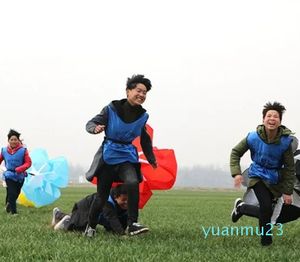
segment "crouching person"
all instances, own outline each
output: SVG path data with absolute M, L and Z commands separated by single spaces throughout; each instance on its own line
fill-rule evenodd
M 127 210 L 127 191 L 125 185 L 119 185 L 116 187 L 111 189 L 109 197 L 104 207 L 102 212 L 98 216 L 98 224 L 102 225 L 106 230 L 115 233 L 119 235 L 124 235 L 127 224 L 127 217 L 128 219 Z M 88 222 L 88 218 L 90 207 L 96 195 L 96 192 L 86 197 L 78 202 L 74 204 L 71 214 L 65 214 L 57 207 L 53 209 L 52 225 L 55 231 L 56 230 L 77 231 L 84 232 L 87 226 Z M 97 230 L 89 230 L 89 235 L 94 236 Z

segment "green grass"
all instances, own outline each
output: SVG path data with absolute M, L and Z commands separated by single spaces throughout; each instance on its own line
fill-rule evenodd
M 118 237 L 107 233 L 99 226 L 96 239 L 86 239 L 78 233 L 68 232 L 54 232 L 50 225 L 53 207 L 58 206 L 64 211 L 70 211 L 74 203 L 87 194 L 94 192 L 95 188 L 81 188 L 71 187 L 64 190 L 60 199 L 53 205 L 37 209 L 18 206 L 19 215 L 14 217 L 5 213 L 4 208 L 0 212 L 0 261 L 149 261 L 295 261 L 299 261 L 298 251 L 300 244 L 299 236 L 300 230 L 298 221 L 284 225 L 283 236 L 275 236 L 272 247 L 260 247 L 259 236 L 214 236 L 210 235 L 206 238 L 202 229 L 211 226 L 217 227 L 246 226 L 257 226 L 257 219 L 244 217 L 236 224 L 231 223 L 230 217 L 233 201 L 236 197 L 241 196 L 241 192 L 199 191 L 195 190 L 191 191 L 185 190 L 156 191 L 147 205 L 140 213 L 140 222 L 149 226 L 151 231 L 147 234 L 134 237 Z M 1 187 L 0 192 L 0 198 L 4 203 L 5 191 Z

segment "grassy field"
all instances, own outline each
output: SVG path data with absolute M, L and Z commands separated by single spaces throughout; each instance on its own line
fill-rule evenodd
M 70 211 L 74 202 L 80 199 L 87 194 L 93 192 L 94 188 L 81 188 L 71 187 L 64 190 L 60 199 L 53 205 L 37 209 L 18 206 L 19 216 L 13 216 L 6 214 L 3 208 L 0 214 L 0 261 L 300 261 L 299 253 L 300 239 L 298 235 L 300 229 L 298 221 L 283 226 L 283 236 L 276 236 L 276 230 L 272 231 L 275 235 L 272 247 L 260 247 L 259 237 L 255 235 L 241 236 L 236 235 L 236 231 L 232 234 L 225 231 L 235 226 L 239 229 L 244 226 L 257 227 L 257 219 L 243 217 L 237 224 L 231 223 L 230 217 L 233 201 L 236 197 L 241 196 L 241 192 L 202 190 L 173 190 L 163 192 L 159 191 L 155 192 L 149 203 L 140 213 L 140 222 L 149 226 L 151 231 L 147 234 L 134 237 L 118 237 L 107 233 L 99 226 L 96 239 L 86 239 L 78 233 L 68 232 L 54 232 L 50 225 L 52 210 L 56 205 L 65 211 Z M 206 236 L 203 229 L 207 231 L 209 227 L 214 227 L 214 235 L 210 233 Z M 0 199 L 4 202 L 5 190 L 0 188 Z

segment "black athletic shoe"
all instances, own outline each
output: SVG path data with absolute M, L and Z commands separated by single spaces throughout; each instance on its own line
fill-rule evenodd
M 262 236 L 261 239 L 261 245 L 264 246 L 270 246 L 272 243 L 272 237 L 270 236 Z
M 231 218 L 233 223 L 236 223 L 243 214 L 240 213 L 238 209 L 238 207 L 242 205 L 243 204 L 243 200 L 242 202 L 241 198 L 237 198 L 234 203 L 234 206 L 231 214 Z
M 149 231 L 149 228 L 140 224 L 136 222 L 128 226 L 127 230 L 127 234 L 131 236 L 137 235 L 143 233 L 145 233 Z

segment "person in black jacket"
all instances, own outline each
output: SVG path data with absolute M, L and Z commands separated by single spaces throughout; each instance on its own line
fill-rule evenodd
M 128 79 L 126 85 L 126 99 L 112 101 L 109 105 L 105 106 L 100 113 L 87 122 L 86 129 L 90 134 L 98 134 L 105 131 L 105 137 L 93 160 L 91 166 L 86 175 L 87 181 L 97 180 L 97 194 L 91 206 L 89 215 L 88 224 L 85 232 L 85 236 L 90 237 L 94 237 L 97 223 L 97 216 L 105 204 L 113 181 L 122 181 L 127 188 L 128 192 L 128 210 L 127 233 L 132 236 L 149 231 L 148 227 L 142 225 L 138 222 L 139 184 L 142 180 L 139 159 L 136 147 L 131 143 L 134 139 L 140 136 L 140 141 L 142 149 L 148 161 L 154 169 L 157 167 L 156 159 L 153 151 L 151 139 L 146 130 L 146 123 L 149 117 L 142 105 L 146 99 L 147 94 L 150 90 L 152 86 L 150 80 L 141 75 L 134 75 Z
M 98 214 L 97 219 L 97 224 L 101 225 L 108 231 L 110 231 L 119 235 L 124 235 L 127 224 L 127 199 L 128 199 L 126 187 L 123 185 L 119 185 L 116 187 L 111 189 L 111 191 L 108 200 L 101 213 Z M 74 204 L 72 211 L 70 215 L 62 212 L 58 207 L 54 207 L 53 212 L 52 223 L 51 223 L 55 230 L 78 231 L 84 232 L 88 223 L 88 216 L 91 204 L 95 198 L 96 193 L 89 195 Z

